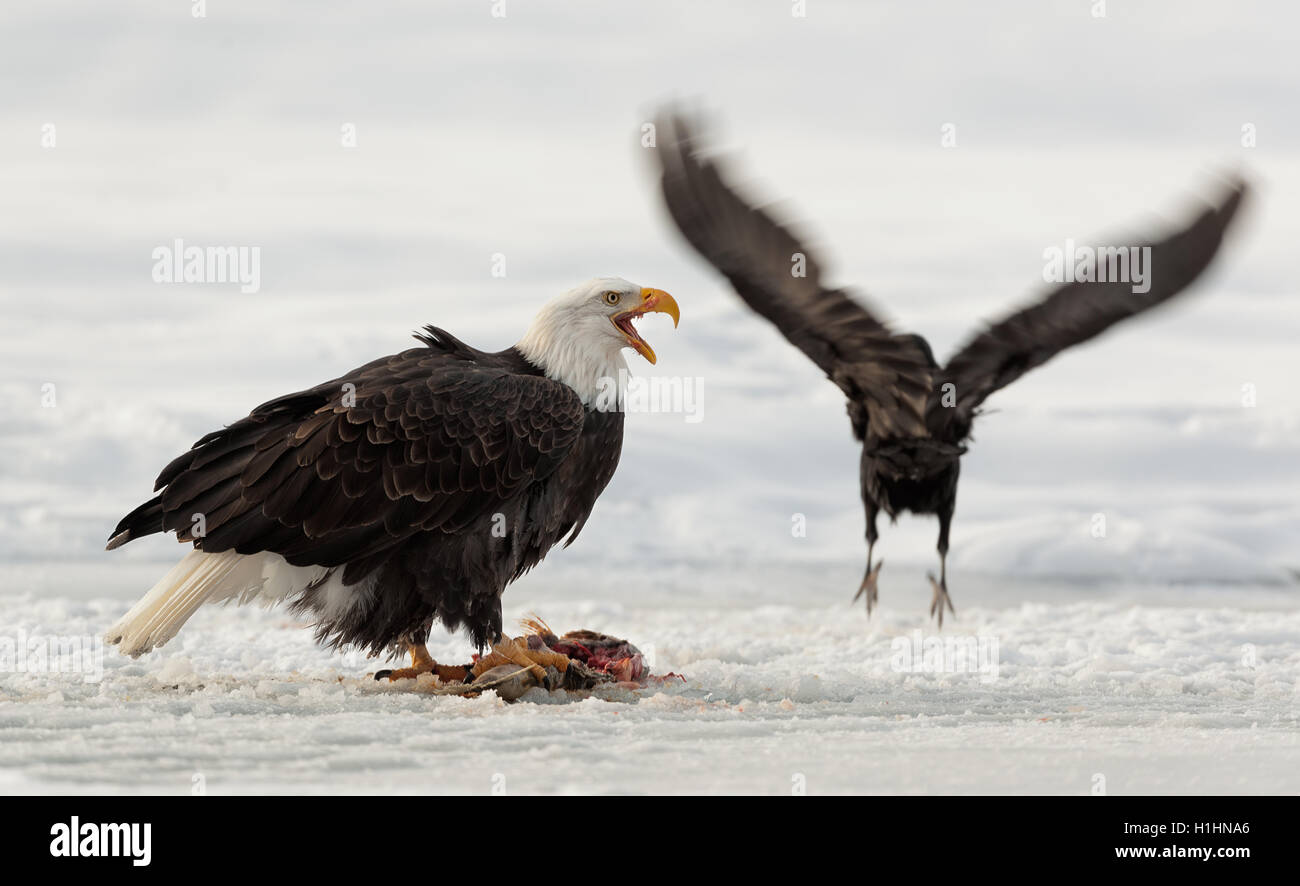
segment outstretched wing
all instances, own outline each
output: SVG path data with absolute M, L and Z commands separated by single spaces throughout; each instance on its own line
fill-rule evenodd
M 276 552 L 295 565 L 349 566 L 345 581 L 356 581 L 408 536 L 428 530 L 455 531 L 514 496 L 525 484 L 548 475 L 563 459 L 582 431 L 585 410 L 575 392 L 559 382 L 469 360 L 430 346 L 375 361 L 318 387 L 270 401 L 229 427 L 206 436 L 162 471 L 155 487 L 161 493 L 121 521 L 109 548 L 145 534 L 167 530 L 207 551 Z
M 1217 203 L 1202 211 L 1189 225 L 1158 242 L 1143 244 L 1150 247 L 1148 270 L 1149 291 L 1136 293 L 1132 282 L 1076 282 L 1062 286 L 1037 303 L 1019 311 L 985 329 L 960 349 L 942 371 L 929 409 L 931 432 L 943 439 L 954 440 L 966 436 L 977 407 L 993 393 L 1065 349 L 1096 336 L 1119 321 L 1138 314 L 1172 298 L 1191 284 L 1212 261 L 1247 189 L 1238 180 Z M 948 391 L 955 399 L 944 405 L 941 398 L 946 383 L 956 386 Z
M 930 362 L 913 337 L 896 335 L 845 291 L 823 287 L 821 263 L 801 239 L 762 209 L 752 206 L 727 183 L 715 163 L 699 156 L 685 120 L 678 116 L 659 121 L 657 154 L 662 167 L 662 191 L 672 219 L 690 244 L 729 280 L 737 293 L 752 309 L 770 321 L 845 392 L 853 412 L 855 404 L 864 410 L 874 436 L 924 436 L 924 403 L 930 391 Z M 855 430 L 861 438 L 866 432 L 855 419 Z

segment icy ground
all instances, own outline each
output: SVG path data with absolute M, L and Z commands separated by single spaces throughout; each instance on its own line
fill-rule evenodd
M 697 579 L 688 568 L 657 581 L 629 574 L 616 603 L 598 591 L 596 573 L 578 568 L 544 569 L 506 594 L 508 618 L 536 610 L 560 630 L 583 626 L 629 637 L 653 655 L 656 672 L 681 672 L 687 681 L 575 702 L 504 704 L 493 695 L 472 700 L 424 695 L 367 679 L 376 662 L 318 649 L 308 632 L 280 611 L 226 608 L 204 610 L 168 646 L 135 662 L 107 649 L 98 683 L 73 673 L 0 673 L 0 789 L 11 792 L 191 792 L 197 783 L 208 792 L 404 793 L 727 792 L 1025 792 L 1087 794 L 1100 783 L 1108 793 L 1300 792 L 1300 621 L 1289 586 L 1143 587 L 1005 581 L 970 575 L 953 582 L 960 618 L 944 627 L 943 637 L 984 639 L 983 670 L 907 673 L 899 669 L 894 643 L 936 636 L 922 613 L 929 596 L 919 567 L 899 566 L 882 577 L 882 612 L 870 622 L 849 606 L 840 569 L 780 569 L 721 577 L 711 591 L 689 592 Z M 0 598 L 3 611 L 20 615 L 13 632 L 93 635 L 118 616 L 129 599 L 42 593 Z M 444 662 L 465 660 L 464 640 L 437 634 L 430 648 Z M 41 577 L 8 570 L 10 584 Z M 780 587 L 804 586 L 783 600 Z

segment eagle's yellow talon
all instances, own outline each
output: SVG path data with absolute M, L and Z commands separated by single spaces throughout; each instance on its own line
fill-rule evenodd
M 431 674 L 441 682 L 463 682 L 469 674 L 469 667 L 439 665 L 432 657 L 423 643 L 407 645 L 412 659 L 412 666 L 404 668 L 376 671 L 375 680 L 386 680 L 392 682 L 404 679 L 416 679 L 425 674 Z

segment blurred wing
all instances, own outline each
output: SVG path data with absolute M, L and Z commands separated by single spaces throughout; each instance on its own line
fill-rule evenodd
M 1135 293 L 1131 282 L 1075 282 L 1058 288 L 1041 301 L 997 322 L 970 340 L 944 367 L 930 407 L 932 432 L 948 440 L 952 435 L 937 433 L 945 425 L 959 437 L 966 435 L 975 410 L 988 396 L 1065 349 L 1096 336 L 1123 319 L 1137 315 L 1177 295 L 1193 282 L 1212 261 L 1246 191 L 1246 185 L 1236 181 L 1219 203 L 1204 210 L 1186 227 L 1159 242 L 1142 244 L 1151 248 L 1148 269 L 1150 288 L 1146 293 Z M 955 384 L 955 408 L 943 407 L 940 402 L 943 383 Z
M 844 291 L 822 287 L 820 263 L 811 250 L 788 228 L 776 222 L 768 212 L 750 205 L 727 184 L 715 163 L 701 158 L 694 148 L 686 122 L 676 116 L 659 123 L 660 142 L 657 152 L 662 168 L 662 190 L 669 213 L 688 242 L 730 281 L 737 294 L 755 311 L 767 319 L 834 381 L 852 402 L 865 407 L 872 433 L 881 436 L 924 436 L 923 406 L 930 391 L 930 361 L 912 337 L 896 335 Z M 795 276 L 801 258 L 803 276 Z

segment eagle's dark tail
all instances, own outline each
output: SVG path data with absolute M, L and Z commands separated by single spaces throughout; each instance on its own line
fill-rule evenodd
M 113 550 L 134 539 L 164 531 L 161 496 L 156 496 L 122 518 L 110 537 L 105 550 Z
M 295 410 L 314 409 L 321 405 L 321 397 L 298 393 L 276 399 L 260 406 L 248 417 L 230 426 L 207 434 L 165 467 L 155 481 L 154 490 L 158 494 L 123 517 L 109 538 L 106 549 L 112 550 L 134 539 L 175 529 L 179 541 L 190 541 L 188 515 L 193 511 L 208 512 L 227 502 L 226 498 L 218 498 L 215 503 L 203 495 L 210 493 L 220 496 L 246 464 L 256 439 L 266 431 L 266 417 Z M 162 491 L 166 488 L 172 513 L 169 521 L 162 499 Z

